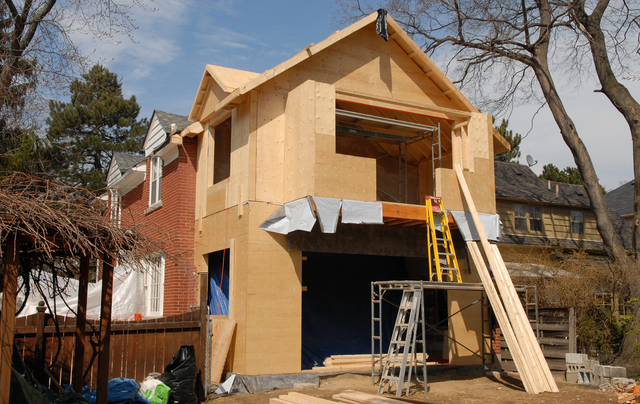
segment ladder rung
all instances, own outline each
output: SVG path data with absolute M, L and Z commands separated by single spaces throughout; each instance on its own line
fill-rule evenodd
M 437 241 L 451 241 L 451 239 L 445 238 L 436 238 Z

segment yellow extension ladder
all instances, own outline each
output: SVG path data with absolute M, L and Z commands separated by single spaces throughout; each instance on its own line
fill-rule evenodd
M 443 282 L 443 274 L 448 277 L 448 281 L 462 283 L 459 267 L 448 222 L 447 214 L 443 207 L 442 198 L 440 197 L 426 196 L 426 211 L 427 233 L 429 271 L 430 281 Z M 438 237 L 436 230 L 440 232 L 441 237 Z

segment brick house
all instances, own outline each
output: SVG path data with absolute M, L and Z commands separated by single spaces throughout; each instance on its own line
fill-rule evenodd
M 198 306 L 198 282 L 193 257 L 193 242 L 195 207 L 196 139 L 187 138 L 177 144 L 171 142 L 171 135 L 179 134 L 192 123 L 186 117 L 161 111 L 154 111 L 143 145 L 144 156 L 121 153 L 114 153 L 107 176 L 112 219 L 119 222 L 134 221 L 148 234 L 156 235 L 161 242 L 157 253 L 149 257 L 146 266 L 144 287 L 145 299 L 145 317 L 169 316 L 190 311 L 191 306 Z

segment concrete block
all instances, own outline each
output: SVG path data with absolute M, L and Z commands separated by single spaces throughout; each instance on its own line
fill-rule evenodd
M 567 370 L 565 374 L 567 384 L 568 383 L 577 383 L 579 379 L 579 372 L 577 371 L 571 371 Z
M 585 364 L 588 360 L 588 356 L 585 354 L 569 353 L 565 353 L 565 358 L 567 363 L 578 364 Z
M 614 366 L 610 366 L 610 377 L 615 378 L 613 377 L 621 378 L 625 378 L 627 377 L 626 368 L 624 367 Z

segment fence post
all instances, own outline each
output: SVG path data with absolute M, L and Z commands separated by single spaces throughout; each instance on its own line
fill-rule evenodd
M 101 302 L 100 331 L 98 366 L 97 389 L 96 404 L 107 404 L 107 393 L 109 376 L 110 354 L 111 322 L 112 299 L 113 279 L 113 258 L 105 251 L 102 265 L 103 269 Z
M 577 353 L 577 348 L 576 325 L 576 317 L 575 308 L 571 307 L 569 310 L 569 353 Z
M 90 260 L 90 256 L 84 255 L 81 260 L 79 283 L 77 317 L 76 324 L 75 341 L 74 354 L 75 360 L 73 368 L 72 382 L 75 392 L 81 392 L 84 384 L 83 378 L 84 368 L 85 342 L 86 314 L 88 283 L 88 277 Z
M 45 313 L 46 309 L 44 301 L 38 301 L 35 330 L 36 332 L 35 338 L 34 361 L 34 375 L 36 379 L 42 383 L 43 381 L 45 361 L 46 345 L 46 339 L 44 336 L 44 332 L 46 315 Z
M 4 256 L 4 287 L 2 300 L 0 346 L 0 404 L 8 404 L 9 400 L 11 382 L 13 347 L 14 341 L 17 285 L 17 276 L 19 271 L 20 261 L 20 242 L 17 232 L 12 232 L 7 235 Z

